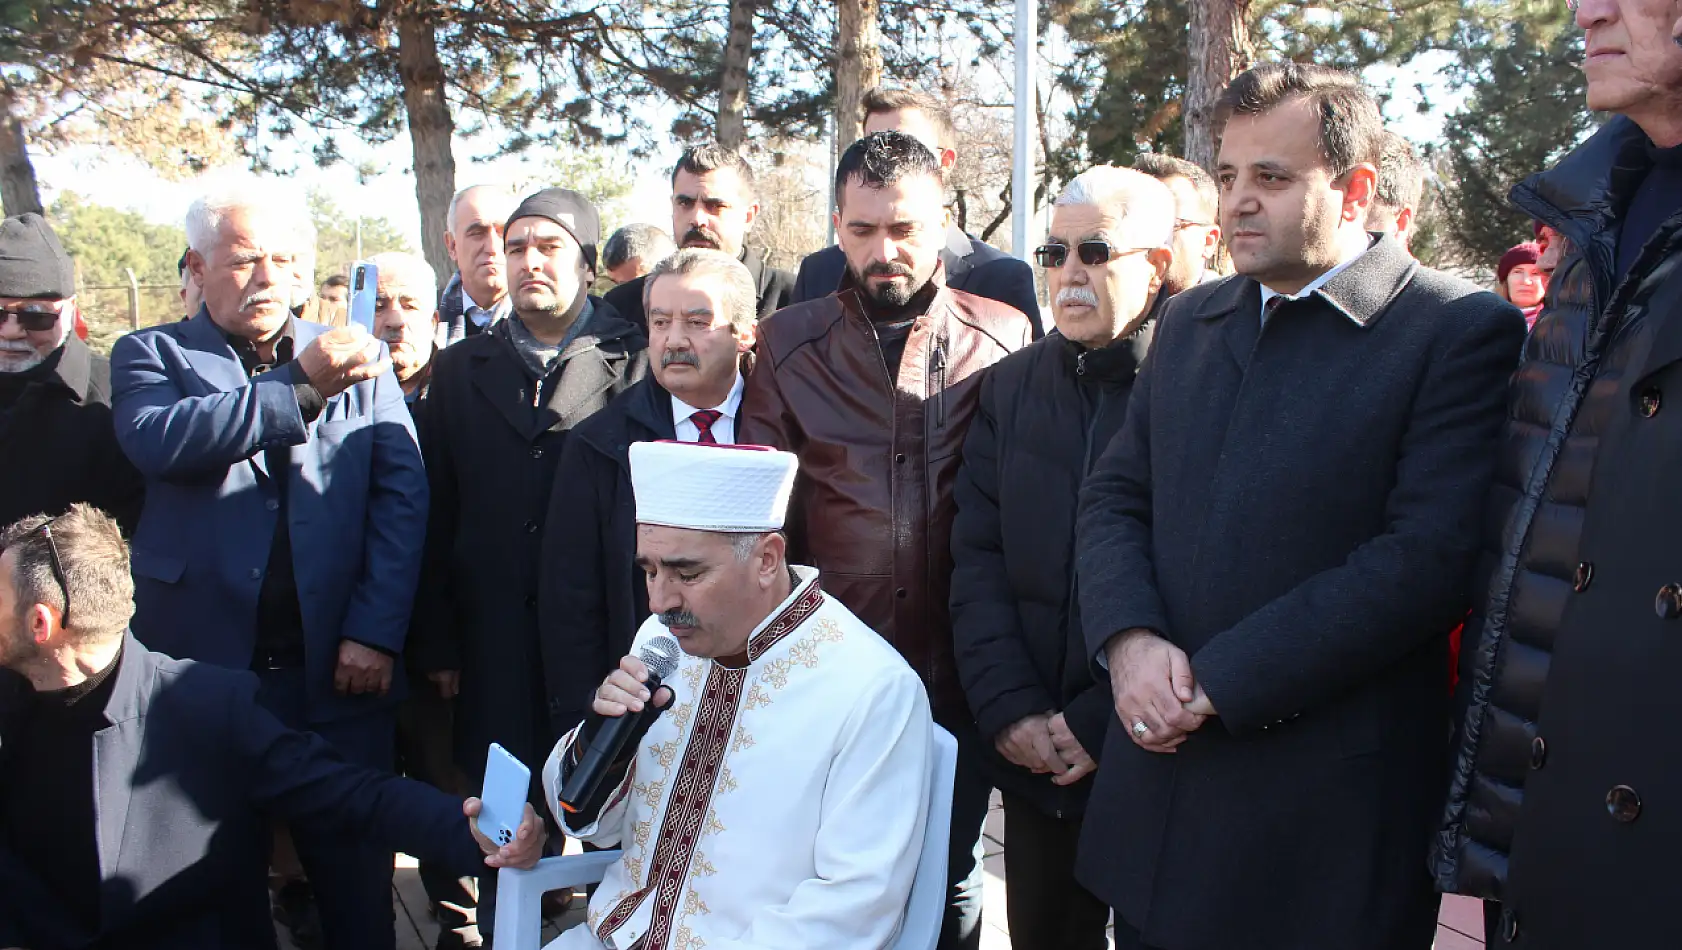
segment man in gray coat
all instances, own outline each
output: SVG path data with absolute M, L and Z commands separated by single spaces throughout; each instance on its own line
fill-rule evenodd
M 1116 701 L 1083 834 L 1077 877 L 1115 909 L 1117 950 L 1429 949 L 1438 903 L 1424 869 L 1430 825 L 1440 799 L 1449 706 L 1448 634 L 1467 611 L 1467 585 L 1510 373 L 1525 332 L 1516 309 L 1470 284 L 1420 267 L 1397 241 L 1364 231 L 1376 184 L 1382 130 L 1375 102 L 1352 76 L 1316 66 L 1262 65 L 1236 78 L 1220 99 L 1222 216 L 1238 276 L 1192 288 L 1168 302 L 1121 431 L 1085 485 L 1077 530 L 1078 592 L 1089 653 Z

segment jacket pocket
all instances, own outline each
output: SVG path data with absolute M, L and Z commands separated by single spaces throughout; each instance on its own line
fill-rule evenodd
M 137 547 L 131 551 L 131 567 L 134 575 L 170 584 L 179 583 L 185 571 L 185 559 Z

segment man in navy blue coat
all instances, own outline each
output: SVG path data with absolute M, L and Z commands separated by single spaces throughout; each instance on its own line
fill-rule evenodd
M 1083 830 L 1076 877 L 1114 908 L 1117 950 L 1300 950 L 1306 948 L 1425 950 L 1432 945 L 1438 903 L 1426 871 L 1426 849 L 1441 800 L 1449 717 L 1448 634 L 1464 617 L 1507 388 L 1526 331 L 1517 310 L 1474 285 L 1419 266 L 1396 240 L 1365 232 L 1383 131 L 1376 104 L 1353 76 L 1320 67 L 1271 63 L 1239 76 L 1220 98 L 1222 222 L 1239 276 L 1185 290 L 1167 303 L 1120 432 L 1083 486 L 1076 547 L 1080 615 L 1096 673 L 1111 680 L 1115 704 Z
M 954 224 L 948 226 L 947 245 L 939 252 L 949 287 L 1007 304 L 1026 314 L 1033 328 L 1033 338 L 1038 339 L 1044 331 L 1032 269 L 1023 261 L 1005 254 L 966 233 Z M 862 104 L 863 135 L 890 130 L 901 132 L 921 141 L 940 159 L 943 176 L 954 166 L 958 155 L 952 145 L 956 137 L 948 109 L 936 98 L 917 91 L 877 87 L 866 92 Z M 829 296 L 838 290 L 846 270 L 846 259 L 839 246 L 832 246 L 810 254 L 802 260 L 788 305 Z
M 147 481 L 147 500 L 134 538 L 135 634 L 147 647 L 173 656 L 258 672 L 258 701 L 289 727 L 316 731 L 349 760 L 375 768 L 392 767 L 394 724 L 393 668 L 404 646 L 424 541 L 428 488 L 409 412 L 382 345 L 358 326 L 333 329 L 294 319 L 287 309 L 292 270 L 314 238 L 298 211 L 251 187 L 199 199 L 188 212 L 189 268 L 205 299 L 195 317 L 121 338 L 113 353 L 113 414 L 118 441 Z M 363 949 L 393 946 L 389 850 L 303 830 L 296 838 L 301 860 L 319 897 L 327 946 Z
M 402 850 L 444 863 L 461 875 L 489 866 L 530 867 L 541 857 L 544 828 L 529 805 L 515 839 L 499 847 L 477 833 L 478 805 L 375 770 L 346 763 L 316 736 L 286 728 L 255 701 L 259 683 L 250 673 L 170 658 L 148 650 L 125 630 L 134 609 L 128 552 L 113 519 L 80 503 L 59 517 L 31 516 L 0 530 L 0 775 L 0 947 L 204 950 L 275 947 L 266 886 L 267 813 L 281 814 L 322 834 Z

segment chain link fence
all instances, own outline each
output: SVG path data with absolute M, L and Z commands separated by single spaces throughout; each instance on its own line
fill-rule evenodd
M 116 286 L 84 285 L 78 288 L 77 300 L 88 327 L 88 344 L 98 352 L 108 353 L 117 338 L 133 329 L 151 326 L 178 320 L 183 317 L 178 285 L 137 284 Z

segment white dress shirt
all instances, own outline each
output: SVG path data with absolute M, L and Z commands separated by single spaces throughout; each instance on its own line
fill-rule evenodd
M 731 390 L 723 403 L 710 408 L 721 413 L 721 417 L 711 428 L 714 439 L 720 443 L 731 444 L 735 442 L 735 426 L 744 387 L 743 377 L 738 371 Z M 699 438 L 699 429 L 690 418 L 700 408 L 689 405 L 675 395 L 671 399 L 675 432 L 678 441 L 696 443 Z

